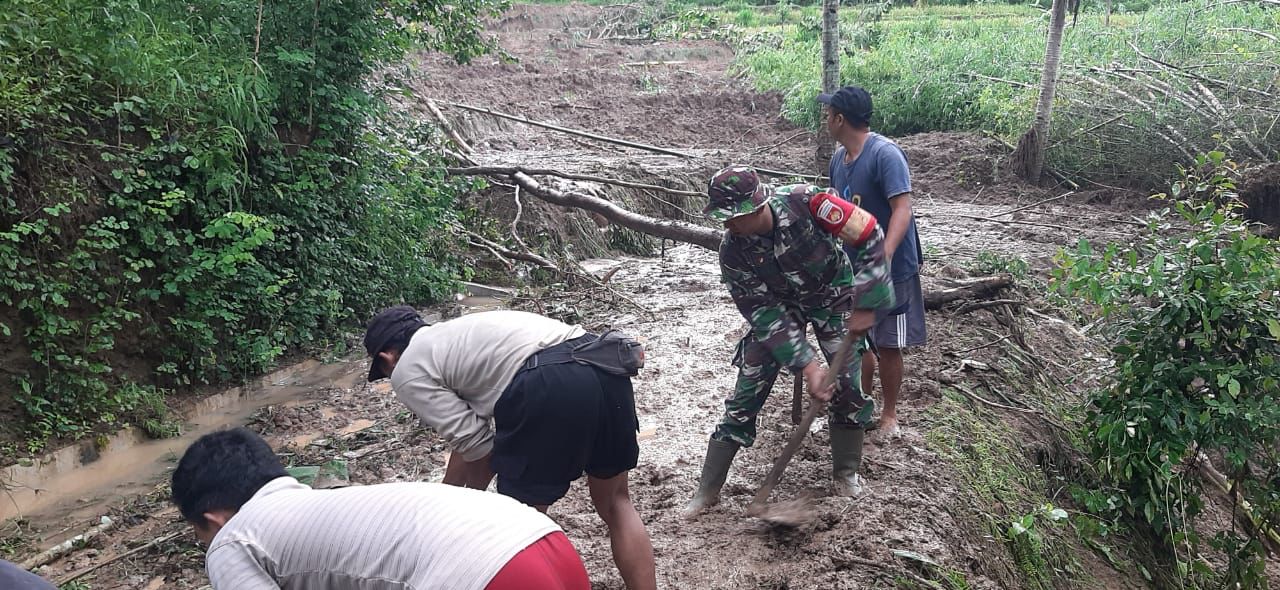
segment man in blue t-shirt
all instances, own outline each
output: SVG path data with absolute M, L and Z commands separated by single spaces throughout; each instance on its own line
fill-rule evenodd
M 54 585 L 10 562 L 0 560 L 0 589 L 7 590 L 57 590 Z
M 904 152 L 891 140 L 870 131 L 869 124 L 872 113 L 872 100 L 868 92 L 860 87 L 846 86 L 833 93 L 822 94 L 816 99 L 827 106 L 827 125 L 832 138 L 840 144 L 831 161 L 829 171 L 831 184 L 843 197 L 873 214 L 885 233 L 885 255 L 891 259 L 891 274 L 898 306 L 877 312 L 876 325 L 868 335 L 880 359 L 870 352 L 864 355 L 863 392 L 873 392 L 873 379 L 878 367 L 884 398 L 880 422 L 881 436 L 892 436 L 898 431 L 896 409 L 903 378 L 903 348 L 925 345 L 926 339 L 925 312 L 919 270 L 922 260 L 922 253 L 912 210 L 910 173 Z

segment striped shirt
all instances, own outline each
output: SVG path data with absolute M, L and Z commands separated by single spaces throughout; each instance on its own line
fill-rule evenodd
M 493 446 L 493 433 L 490 423 L 496 403 L 525 361 L 535 353 L 585 334 L 585 329 L 532 313 L 504 310 L 475 313 L 420 329 L 413 335 L 390 377 L 395 395 L 469 462 L 478 460 L 489 454 Z
M 304 589 L 308 590 L 482 590 L 512 557 L 544 536 L 560 530 L 548 517 L 508 497 L 441 484 L 421 483 L 395 483 L 316 491 L 290 477 L 276 478 L 264 486 L 218 531 L 206 555 L 206 569 L 214 590 Z

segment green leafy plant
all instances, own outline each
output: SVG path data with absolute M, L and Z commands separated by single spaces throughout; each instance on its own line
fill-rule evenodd
M 0 79 L 0 343 L 25 355 L 7 371 L 3 390 L 15 391 L 33 452 L 51 437 L 76 437 L 99 428 L 131 422 L 160 437 L 178 433 L 154 399 L 166 391 L 197 383 L 235 381 L 269 368 L 287 348 L 323 348 L 341 327 L 390 302 L 430 302 L 450 292 L 455 278 L 467 274 L 446 231 L 460 216 L 452 197 L 469 185 L 445 179 L 439 157 L 424 149 L 431 131 L 387 110 L 381 92 L 397 83 L 392 70 L 376 85 L 367 78 L 418 47 L 446 52 L 463 61 L 487 49 L 480 18 L 502 2 L 486 0 L 285 1 L 229 5 L 205 0 L 12 0 L 0 14 Z
M 1146 231 L 1127 244 L 1111 244 L 1099 250 L 1083 240 L 1073 252 L 1063 253 L 1056 279 L 1063 290 L 1097 305 L 1111 340 L 1115 366 L 1109 373 L 1110 385 L 1092 397 L 1086 436 L 1106 488 L 1080 495 L 1092 511 L 1115 511 L 1151 530 L 1174 551 L 1176 577 L 1183 582 L 1214 577 L 1233 588 L 1266 588 L 1262 565 L 1266 544 L 1280 519 L 1280 377 L 1280 272 L 1280 243 L 1253 234 L 1240 216 L 1234 165 L 1221 151 L 1200 156 L 1168 193 L 1155 196 L 1168 201 L 1171 207 L 1151 217 Z M 1226 570 L 1214 572 L 1206 563 L 1201 525 L 1197 520 L 1207 493 L 1200 472 L 1214 463 L 1224 466 L 1235 523 L 1246 523 L 1215 534 L 1208 544 L 1228 557 Z
M 1060 524 L 1069 517 L 1066 511 L 1047 503 L 1012 521 L 1005 532 L 1005 541 L 1008 546 L 1016 564 L 1031 586 L 1041 588 L 1052 588 L 1052 567 L 1045 554 L 1047 545 L 1043 529 L 1047 526 Z
M 1009 274 L 1018 279 L 1026 278 L 1030 271 L 1030 264 L 1023 259 L 991 251 L 983 250 L 978 253 L 974 259 L 965 264 L 965 269 L 976 275 Z

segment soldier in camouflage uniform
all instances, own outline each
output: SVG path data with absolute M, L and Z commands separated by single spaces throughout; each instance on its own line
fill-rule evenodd
M 860 390 L 860 368 L 865 339 L 854 349 L 833 390 L 820 390 L 823 373 L 805 336 L 806 324 L 812 325 L 824 355 L 830 363 L 847 328 L 859 337 L 873 325 L 875 309 L 893 307 L 894 297 L 883 252 L 883 234 L 872 215 L 813 185 L 761 186 L 755 171 L 745 167 L 733 167 L 718 171 L 709 184 L 710 203 L 703 212 L 724 223 L 727 230 L 720 249 L 722 279 L 751 329 L 739 344 L 733 362 L 740 369 L 734 391 L 725 402 L 726 412 L 711 437 L 698 491 L 685 509 L 685 517 L 694 517 L 716 502 L 737 449 L 754 444 L 757 417 L 782 367 L 803 378 L 816 402 L 829 401 L 834 487 L 841 496 L 861 493 L 860 468 L 863 434 L 872 417 L 874 402 Z M 840 247 L 840 240 L 849 247 L 849 255 Z

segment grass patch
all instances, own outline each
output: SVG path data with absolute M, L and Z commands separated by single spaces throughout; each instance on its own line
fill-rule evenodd
M 927 415 L 932 426 L 925 436 L 929 449 L 941 456 L 954 468 L 973 497 L 975 506 L 991 507 L 981 511 L 991 536 L 1001 541 L 1009 552 L 1011 572 L 1029 588 L 1088 587 L 1082 580 L 1087 577 L 1075 559 L 1066 539 L 1066 512 L 1053 506 L 1045 495 L 1049 483 L 1044 472 L 1031 462 L 1023 449 L 1025 443 L 1016 439 L 1017 431 L 1009 428 L 1000 418 L 979 413 L 956 391 L 944 388 L 943 399 L 928 410 Z
M 1266 90 L 1280 70 L 1276 45 L 1262 35 L 1243 30 L 1270 31 L 1280 30 L 1280 13 L 1244 3 L 1205 9 L 1199 5 L 1170 3 L 1141 13 L 1115 15 L 1107 27 L 1098 13 L 1083 13 L 1064 35 L 1063 66 L 1049 156 L 1053 166 L 1093 178 L 1162 181 L 1175 174 L 1174 162 L 1189 161 L 1188 154 L 1207 151 L 1224 142 L 1248 147 L 1255 158 L 1280 152 L 1280 142 Z M 872 123 L 879 132 L 897 136 L 930 131 L 987 131 L 1013 141 L 1031 124 L 1043 55 L 1047 14 L 1033 6 L 975 5 L 893 9 L 878 17 L 872 4 L 842 9 L 842 81 L 867 87 L 875 97 L 877 111 Z M 813 130 L 820 124 L 820 109 L 813 99 L 819 90 L 821 48 L 816 17 L 801 16 L 796 24 L 775 24 L 756 16 L 757 26 L 740 34 L 737 70 L 751 79 L 759 90 L 784 93 L 784 117 Z M 1184 68 L 1183 73 L 1158 65 L 1152 59 Z M 1200 85 L 1216 95 L 1208 99 Z
M 1030 509 L 1037 502 L 1029 498 L 1032 490 L 1044 490 L 1046 482 L 1043 474 L 1031 465 L 1017 444 L 1008 439 L 1008 429 L 976 413 L 959 393 L 948 390 L 942 400 L 927 411 L 933 426 L 926 435 L 928 447 L 951 463 L 983 505 L 1004 506 L 1014 511 Z

